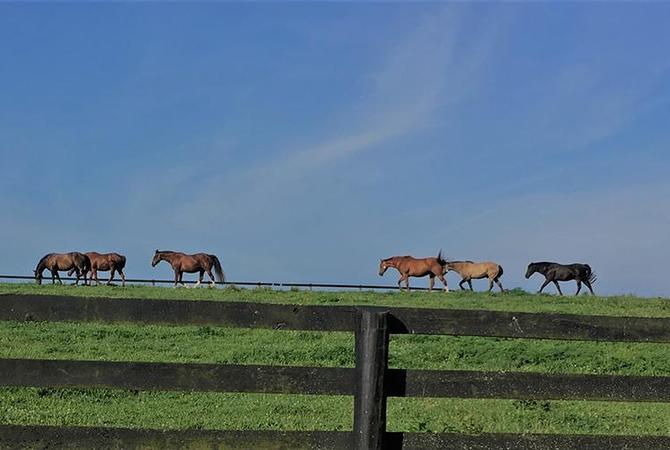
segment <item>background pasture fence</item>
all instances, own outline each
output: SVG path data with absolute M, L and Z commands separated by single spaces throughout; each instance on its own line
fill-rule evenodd
M 114 428 L 0 425 L 0 447 L 33 447 L 47 444 L 81 448 L 104 447 L 108 448 L 169 447 L 211 447 L 221 445 L 262 448 L 310 448 L 403 449 L 426 448 L 463 449 L 637 449 L 653 450 L 670 448 L 670 436 L 610 436 L 485 433 L 477 436 L 448 433 L 402 433 L 385 431 L 387 397 L 427 397 L 654 402 L 670 402 L 670 377 L 396 369 L 387 367 L 389 334 L 432 334 L 634 342 L 670 342 L 670 318 L 648 318 L 500 312 L 466 310 L 287 305 L 241 302 L 117 299 L 0 294 L 0 320 L 95 321 L 114 323 L 159 323 L 177 325 L 207 324 L 233 327 L 355 332 L 355 368 L 158 363 L 17 359 L 0 359 L 0 386 L 26 386 L 48 388 L 108 388 L 142 390 L 234 392 L 354 396 L 354 429 L 350 431 L 260 431 L 154 430 Z
M 220 286 L 245 286 L 257 288 L 264 288 L 262 287 L 277 289 L 303 288 L 311 291 L 315 289 L 337 289 L 368 290 L 372 291 L 383 290 L 387 291 L 391 290 L 395 291 L 399 290 L 398 285 L 389 285 L 338 283 L 314 283 L 251 281 L 225 281 L 213 283 Z M 126 283 L 135 284 L 149 284 L 153 286 L 164 284 L 174 285 L 174 279 L 162 279 L 126 278 Z M 34 276 L 20 275 L 0 275 L 0 280 L 29 281 L 35 281 Z M 427 287 L 411 287 L 411 291 L 428 291 Z M 183 283 L 187 285 L 193 285 L 197 283 L 197 280 L 184 280 Z M 75 281 L 75 278 L 69 277 L 60 277 L 64 281 Z M 42 282 L 46 285 L 48 280 L 46 277 Z M 114 278 L 113 281 L 120 281 L 120 279 Z M 434 291 L 440 291 L 438 288 Z

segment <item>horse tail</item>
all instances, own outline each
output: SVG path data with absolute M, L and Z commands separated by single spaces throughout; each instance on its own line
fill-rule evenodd
M 210 255 L 213 261 L 213 265 L 217 281 L 221 283 L 225 281 L 225 274 L 222 269 L 222 267 L 218 258 L 216 255 Z
M 125 268 L 126 262 L 126 257 L 123 255 L 118 254 L 119 258 L 118 267 L 121 271 L 122 270 Z
M 81 257 L 81 270 L 83 271 L 84 275 L 91 270 L 92 263 L 88 255 L 84 254 L 85 253 L 80 253 Z
M 597 280 L 597 276 L 595 273 L 591 272 L 590 271 L 588 278 L 588 280 L 590 284 L 594 284 Z
M 504 272 L 503 267 L 499 264 L 497 264 L 498 268 L 498 273 L 496 277 L 497 278 L 501 277 L 502 276 Z
M 447 261 L 443 259 L 441 251 L 441 248 L 440 251 L 438 253 L 436 258 L 438 263 L 443 267 L 444 267 L 447 265 Z

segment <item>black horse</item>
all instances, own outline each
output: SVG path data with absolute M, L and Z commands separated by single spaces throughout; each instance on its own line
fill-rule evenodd
M 583 282 L 588 288 L 593 296 L 595 295 L 591 285 L 598 279 L 587 264 L 572 264 L 566 265 L 550 262 L 535 262 L 529 264 L 525 277 L 527 279 L 536 272 L 543 274 L 545 277 L 545 281 L 540 288 L 539 293 L 551 282 L 554 283 L 560 295 L 564 295 L 563 294 L 557 281 L 564 281 L 575 280 L 577 284 L 577 291 L 575 295 L 579 294 Z

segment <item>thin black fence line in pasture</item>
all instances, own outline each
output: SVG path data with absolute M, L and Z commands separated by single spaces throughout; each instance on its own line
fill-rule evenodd
M 577 340 L 586 341 L 670 343 L 670 318 L 650 318 L 469 310 L 273 304 L 246 302 L 90 298 L 48 295 L 0 294 L 0 320 L 41 321 L 88 321 L 146 323 L 168 323 L 172 325 L 210 324 L 235 327 L 354 332 L 355 367 L 303 367 L 281 366 L 20 359 L 0 359 L 0 386 L 27 386 L 41 388 L 110 388 L 135 390 L 229 392 L 329 395 L 354 395 L 353 431 L 254 431 L 164 430 L 91 427 L 65 427 L 0 424 L 0 447 L 14 447 L 119 448 L 177 448 L 182 447 L 287 448 L 379 450 L 386 449 L 430 449 L 601 450 L 657 450 L 670 448 L 670 435 L 631 436 L 485 433 L 474 435 L 451 433 L 407 433 L 386 431 L 387 398 L 392 397 L 495 398 L 504 399 L 658 402 L 670 404 L 670 376 L 638 376 L 589 374 L 402 369 L 388 367 L 390 334 L 420 334 Z
M 238 286 L 261 287 L 280 289 L 293 288 L 320 289 L 347 289 L 368 290 L 399 290 L 398 286 L 388 285 L 355 284 L 351 283 L 309 283 L 287 282 L 249 281 L 225 281 L 223 282 L 215 282 L 216 285 L 223 286 Z M 174 285 L 174 279 L 155 279 L 133 278 L 126 278 L 126 283 L 159 285 L 163 284 Z M 0 275 L 0 279 L 15 280 L 26 280 L 35 281 L 34 276 L 20 275 Z M 428 291 L 429 289 L 425 287 L 409 287 L 413 291 Z M 75 277 L 61 277 L 61 281 L 76 281 Z M 197 280 L 186 280 L 182 283 L 189 285 L 197 284 Z M 43 277 L 42 283 L 45 285 L 50 284 L 50 277 Z M 104 277 L 99 277 L 101 284 L 105 284 L 109 279 Z M 202 285 L 210 284 L 212 282 L 203 280 Z M 115 277 L 112 281 L 119 283 L 121 280 Z M 442 288 L 434 288 L 433 291 L 440 292 Z

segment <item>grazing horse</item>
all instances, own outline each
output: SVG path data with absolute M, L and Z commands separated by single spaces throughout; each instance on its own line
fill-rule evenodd
M 543 274 L 545 277 L 545 281 L 538 292 L 541 293 L 548 283 L 553 282 L 561 296 L 563 294 L 557 281 L 564 281 L 575 280 L 577 284 L 577 290 L 575 295 L 578 295 L 581 289 L 582 282 L 586 285 L 592 295 L 595 295 L 591 285 L 598 279 L 592 271 L 590 266 L 586 264 L 572 264 L 566 265 L 550 262 L 535 262 L 529 264 L 527 270 L 525 277 L 527 279 L 536 272 Z
M 86 255 L 78 252 L 71 252 L 69 253 L 51 253 L 44 256 L 38 263 L 34 273 L 37 284 L 42 284 L 43 274 L 44 270 L 48 270 L 51 272 L 52 284 L 55 284 L 56 278 L 61 285 L 62 283 L 58 272 L 71 270 L 70 274 L 76 272 L 76 280 L 74 285 L 78 285 L 79 279 L 83 275 L 84 284 L 86 284 L 86 275 L 90 268 L 90 260 Z
M 125 275 L 123 271 L 126 263 L 126 257 L 117 253 L 110 253 L 102 254 L 95 252 L 88 252 L 84 254 L 90 259 L 91 269 L 90 284 L 94 278 L 98 286 L 100 283 L 97 274 L 97 270 L 104 271 L 110 271 L 110 277 L 106 285 L 111 285 L 113 279 L 115 274 L 115 271 L 119 273 L 122 281 L 122 286 L 125 286 Z M 73 268 L 67 275 L 71 275 L 74 270 Z
M 199 277 L 195 287 L 201 284 L 205 271 L 209 276 L 211 281 L 211 285 L 215 286 L 215 281 L 212 271 L 213 268 L 216 275 L 216 281 L 221 282 L 225 281 L 225 276 L 218 258 L 213 254 L 198 253 L 190 255 L 179 252 L 156 250 L 151 264 L 153 268 L 162 260 L 167 261 L 173 268 L 175 275 L 174 287 L 177 287 L 177 283 L 184 285 L 182 278 L 184 272 L 191 273 L 199 272 Z
M 429 286 L 431 292 L 435 282 L 435 277 L 438 277 L 443 284 L 445 292 L 449 291 L 446 279 L 444 278 L 446 261 L 441 257 L 441 250 L 436 257 L 423 258 L 419 259 L 409 256 L 396 256 L 380 260 L 379 275 L 383 276 L 386 270 L 390 267 L 395 268 L 400 274 L 400 278 L 398 282 L 399 289 L 401 289 L 401 283 L 405 281 L 406 290 L 409 291 L 409 277 L 423 277 L 428 275 L 430 277 Z
M 447 273 L 450 270 L 457 272 L 463 279 L 459 282 L 460 289 L 464 290 L 463 283 L 467 282 L 471 291 L 473 290 L 471 279 L 477 279 L 488 278 L 489 282 L 489 287 L 488 292 L 492 291 L 494 281 L 496 283 L 502 292 L 505 292 L 499 278 L 503 275 L 503 267 L 496 263 L 488 261 L 481 263 L 475 263 L 471 261 L 448 261 L 446 264 Z

